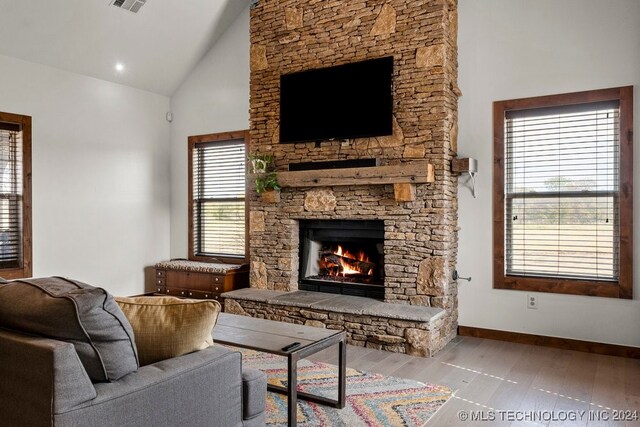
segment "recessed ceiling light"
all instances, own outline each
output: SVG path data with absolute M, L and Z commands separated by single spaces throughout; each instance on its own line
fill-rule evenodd
M 125 68 L 124 64 L 123 64 L 119 62 L 115 64 L 115 70 L 119 72 L 123 72 Z

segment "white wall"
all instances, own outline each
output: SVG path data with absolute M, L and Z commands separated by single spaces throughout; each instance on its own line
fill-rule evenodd
M 33 118 L 32 158 L 33 162 L 33 276 L 61 275 L 103 287 L 117 295 L 140 294 L 144 289 L 143 268 L 169 256 L 169 125 L 164 118 L 170 104 L 168 98 L 128 87 L 6 57 L 0 55 L 0 111 L 29 115 Z
M 464 179 L 460 179 L 459 194 L 459 246 L 458 269 L 462 276 L 472 276 L 472 283 L 460 282 L 459 297 L 459 323 L 463 325 L 634 346 L 640 346 L 640 276 L 639 260 L 640 210 L 635 210 L 635 268 L 634 300 L 628 300 L 536 293 L 539 303 L 539 310 L 526 309 L 526 292 L 492 289 L 492 214 L 491 210 L 492 158 L 492 101 L 629 85 L 635 85 L 635 144 L 639 143 L 640 125 L 637 118 L 640 110 L 640 2 L 636 0 L 459 0 L 459 85 L 463 93 L 459 103 L 459 156 L 478 158 L 478 198 L 473 200 Z M 634 158 L 636 166 L 634 199 L 640 200 L 640 150 L 636 149 Z
M 173 121 L 171 127 L 171 257 L 188 257 L 188 230 L 187 211 L 188 187 L 187 138 L 191 135 L 196 135 L 248 129 L 249 125 L 249 8 L 246 8 L 229 28 L 219 39 L 199 64 L 189 75 L 171 98 L 171 109 L 173 113 Z

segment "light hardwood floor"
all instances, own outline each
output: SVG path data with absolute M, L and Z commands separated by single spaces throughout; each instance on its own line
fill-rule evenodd
M 583 426 L 640 426 L 640 421 L 587 420 L 589 416 L 612 417 L 615 410 L 630 410 L 640 414 L 640 360 L 600 355 L 469 337 L 458 337 L 433 358 L 422 358 L 351 346 L 347 349 L 347 365 L 353 368 L 447 386 L 455 391 L 454 396 L 433 416 L 426 426 Z M 459 411 L 484 411 L 486 419 L 491 417 L 491 409 L 497 419 L 493 421 L 461 421 L 458 417 Z M 534 416 L 534 411 L 541 416 L 556 418 L 548 421 L 502 421 L 498 411 L 518 411 L 511 413 L 504 413 L 504 417 Z M 316 354 L 313 360 L 337 364 L 337 349 L 331 348 Z M 566 415 L 580 417 L 580 411 L 586 411 L 582 420 L 565 420 Z M 597 411 L 608 411 L 604 416 Z

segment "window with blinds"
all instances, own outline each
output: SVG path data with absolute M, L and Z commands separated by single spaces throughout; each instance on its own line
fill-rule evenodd
M 18 124 L 0 123 L 0 268 L 20 267 L 22 259 L 22 143 L 22 132 Z
M 246 145 L 243 132 L 242 137 L 221 140 L 212 135 L 204 141 L 194 142 L 191 147 L 192 185 L 192 253 L 194 257 L 239 258 L 244 259 L 246 247 L 245 191 L 246 177 Z M 230 134 L 224 134 L 227 138 Z
M 630 266 L 629 247 L 620 243 L 628 238 L 631 219 L 629 196 L 621 193 L 623 184 L 626 190 L 631 185 L 629 163 L 622 160 L 630 148 L 630 140 L 622 144 L 621 121 L 622 108 L 629 105 L 619 97 L 605 96 L 584 96 L 584 102 L 573 102 L 579 93 L 504 102 L 508 105 L 502 110 L 501 133 L 500 162 L 503 166 L 500 177 L 503 224 L 500 249 L 502 283 L 517 289 L 537 290 L 597 294 L 589 285 L 607 290 L 611 294 L 623 278 L 628 279 Z M 575 284 L 581 285 L 581 292 L 575 292 Z
M 505 220 L 506 274 L 527 275 L 618 281 L 619 210 L 617 205 L 619 188 L 619 102 L 601 103 L 527 110 L 507 111 L 505 123 Z
M 31 276 L 32 269 L 31 260 L 31 191 L 30 180 L 31 164 L 30 154 L 31 150 L 31 117 L 0 112 L 0 276 L 11 279 Z

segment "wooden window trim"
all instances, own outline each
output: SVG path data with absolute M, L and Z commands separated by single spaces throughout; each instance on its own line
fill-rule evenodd
M 605 297 L 633 299 L 633 196 L 632 192 L 633 172 L 633 86 L 623 87 L 494 102 L 493 107 L 494 152 L 493 207 L 493 288 Z M 620 104 L 620 177 L 619 202 L 620 215 L 619 282 L 613 282 L 510 276 L 505 274 L 504 263 L 504 202 L 504 163 L 504 121 L 506 111 L 618 100 Z
M 31 158 L 32 146 L 32 118 L 28 116 L 10 113 L 0 112 L 0 122 L 16 124 L 19 125 L 22 132 L 22 146 L 23 155 L 22 164 L 23 168 L 22 223 L 22 252 L 21 267 L 0 269 L 0 276 L 6 279 L 14 279 L 32 277 L 32 187 L 31 183 L 32 179 L 32 162 Z
M 248 230 L 249 210 L 247 188 L 245 183 L 245 257 L 230 257 L 218 256 L 212 257 L 195 255 L 194 240 L 194 227 L 193 184 L 193 153 L 195 145 L 201 143 L 243 139 L 248 153 L 249 145 L 249 130 L 236 131 L 192 136 L 188 136 L 188 255 L 188 259 L 193 261 L 210 262 L 220 261 L 225 263 L 236 264 L 244 264 L 248 262 L 249 246 L 249 235 Z

